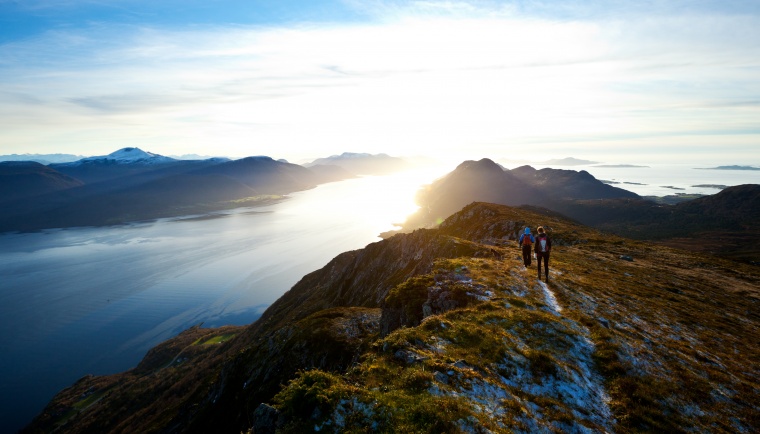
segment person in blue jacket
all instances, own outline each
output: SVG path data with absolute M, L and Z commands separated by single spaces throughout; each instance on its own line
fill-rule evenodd
M 522 250 L 523 259 L 525 267 L 529 267 L 531 264 L 531 256 L 532 244 L 536 242 L 533 236 L 529 227 L 526 227 L 523 234 L 519 237 L 518 243 Z

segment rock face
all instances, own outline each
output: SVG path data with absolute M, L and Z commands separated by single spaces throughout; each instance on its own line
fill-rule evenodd
M 87 377 L 60 393 L 26 431 L 43 432 L 59 427 L 66 432 L 357 432 L 368 430 L 379 432 L 757 432 L 760 412 L 760 367 L 755 363 L 760 355 L 760 274 L 755 267 L 667 248 L 661 248 L 599 232 L 563 218 L 493 204 L 473 203 L 447 219 L 439 228 L 398 235 L 356 251 L 342 253 L 323 268 L 307 275 L 251 325 L 220 330 L 193 329 L 159 346 L 135 370 L 109 377 Z M 534 271 L 523 268 L 514 237 L 523 227 L 545 226 L 553 240 L 550 285 L 535 280 Z

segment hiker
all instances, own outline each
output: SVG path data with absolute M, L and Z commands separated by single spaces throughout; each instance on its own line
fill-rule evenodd
M 551 247 L 551 240 L 545 232 L 543 227 L 539 226 L 537 229 L 538 233 L 535 244 L 535 250 L 538 268 L 538 280 L 541 280 L 541 271 L 542 259 L 544 264 L 545 278 L 545 282 L 549 282 L 549 262 Z
M 531 246 L 535 241 L 534 237 L 531 233 L 530 227 L 526 227 L 523 234 L 522 233 L 518 241 L 518 245 L 522 248 L 522 254 L 525 267 L 529 267 L 531 264 Z

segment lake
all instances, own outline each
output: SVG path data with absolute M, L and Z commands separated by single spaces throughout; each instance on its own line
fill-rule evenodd
M 442 169 L 408 172 L 381 177 L 367 177 L 326 184 L 307 191 L 292 194 L 288 200 L 266 207 L 236 210 L 205 216 L 191 216 L 111 227 L 49 230 L 36 233 L 0 235 L 0 432 L 12 432 L 29 422 L 55 393 L 87 374 L 101 375 L 124 371 L 136 365 L 151 347 L 202 321 L 205 327 L 251 324 L 268 306 L 306 274 L 321 267 L 338 254 L 379 241 L 378 233 L 389 230 L 416 209 L 412 199 L 419 186 L 453 169 Z M 664 195 L 680 193 L 715 194 L 719 189 L 693 186 L 701 184 L 735 185 L 760 182 L 760 172 L 697 170 L 692 166 L 655 165 L 645 168 L 566 167 L 572 170 L 587 170 L 598 179 L 619 182 L 616 186 L 644 195 Z
M 200 322 L 206 327 L 249 324 L 304 275 L 322 267 L 339 253 L 364 247 L 416 209 L 413 198 L 418 187 L 446 171 L 426 170 L 376 177 L 366 177 L 321 185 L 311 190 L 295 193 L 281 203 L 259 208 L 241 209 L 205 216 L 192 216 L 110 227 L 47 230 L 37 233 L 0 235 L 0 432 L 16 431 L 31 420 L 57 392 L 87 374 L 101 375 L 124 371 L 135 366 L 151 347 Z

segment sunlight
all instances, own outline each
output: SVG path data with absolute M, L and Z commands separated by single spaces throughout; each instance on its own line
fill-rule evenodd
M 453 168 L 446 166 L 439 166 L 415 169 L 379 176 L 365 176 L 340 182 L 320 185 L 317 189 L 324 189 L 324 194 L 315 195 L 300 193 L 293 193 L 293 201 L 288 208 L 291 213 L 310 216 L 314 219 L 323 219 L 340 225 L 342 221 L 346 224 L 360 219 L 369 222 L 374 235 L 399 228 L 406 218 L 417 210 L 418 206 L 415 202 L 415 196 L 420 187 L 433 181 Z M 353 194 L 344 194 L 349 191 L 361 191 L 361 195 Z

